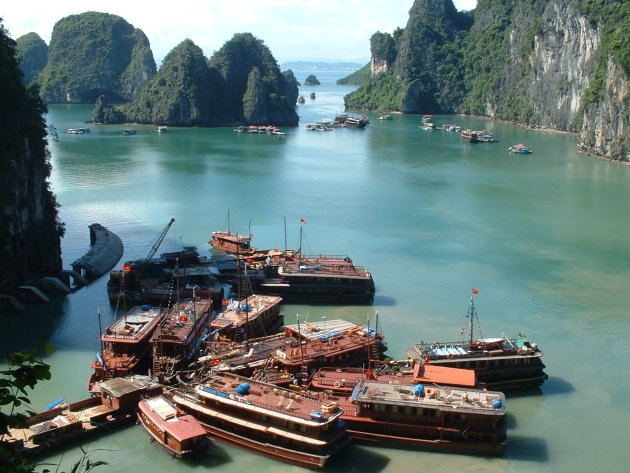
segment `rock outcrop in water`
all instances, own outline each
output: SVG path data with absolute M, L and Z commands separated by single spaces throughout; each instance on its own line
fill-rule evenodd
M 121 17 L 107 13 L 87 12 L 81 14 L 68 16 L 58 21 L 54 27 L 49 48 L 47 65 L 41 73 L 39 80 L 42 96 L 48 103 L 94 103 L 99 95 L 105 95 L 110 102 L 126 102 L 134 99 L 156 73 L 155 61 L 146 35 L 140 30 L 135 28 Z
M 404 30 L 393 35 L 378 33 L 372 37 L 371 78 L 357 90 L 346 97 L 346 107 L 397 110 L 407 113 L 462 113 L 487 116 L 536 127 L 549 128 L 579 133 L 579 147 L 587 152 L 617 160 L 628 161 L 630 142 L 630 96 L 628 82 L 630 71 L 630 43 L 627 39 L 630 23 L 630 3 L 625 1 L 569 0 L 479 0 L 476 9 L 470 14 L 455 11 L 452 0 L 416 0 L 410 11 L 409 20 Z
M 298 95 L 298 90 L 293 72 L 282 73 L 268 48 L 250 33 L 236 35 L 207 61 L 200 48 L 189 39 L 184 41 L 168 54 L 156 76 L 133 102 L 125 106 L 111 107 L 101 100 L 93 113 L 92 120 L 104 123 L 117 123 L 128 122 L 177 126 L 212 126 L 234 124 L 273 125 L 297 125 L 298 117 L 293 106 Z
M 11 292 L 32 278 L 44 276 L 56 276 L 62 268 L 60 241 L 64 227 L 58 220 L 57 203 L 47 181 L 51 170 L 47 148 L 45 120 L 46 105 L 40 99 L 36 88 L 26 88 L 23 83 L 23 75 L 19 68 L 16 56 L 16 44 L 8 36 L 0 21 L 0 142 L 0 202 L 2 210 L 0 214 L 0 260 L 2 264 L 0 275 L 0 292 Z

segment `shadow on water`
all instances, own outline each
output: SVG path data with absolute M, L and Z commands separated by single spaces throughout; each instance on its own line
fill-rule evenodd
M 330 460 L 326 466 L 322 471 L 333 473 L 376 473 L 385 469 L 391 458 L 356 445 L 350 445 Z
M 396 299 L 390 296 L 384 296 L 376 295 L 373 304 L 378 306 L 387 307 L 392 307 L 396 306 Z
M 0 359 L 4 359 L 8 355 L 15 352 L 38 347 L 39 340 L 46 339 L 50 341 L 50 336 L 57 331 L 63 321 L 67 299 L 66 295 L 58 295 L 51 298 L 49 303 L 25 303 L 27 309 L 20 313 L 0 311 L 0 322 L 3 328 L 3 333 L 7 334 L 0 346 Z
M 219 443 L 209 439 L 209 445 L 206 450 L 192 457 L 181 460 L 184 463 L 192 467 L 203 466 L 201 467 L 211 468 L 220 467 L 233 461 L 232 458 L 224 447 Z
M 544 463 L 548 461 L 549 455 L 546 441 L 541 438 L 515 435 L 508 435 L 508 439 L 505 456 L 513 460 L 519 460 Z
M 544 385 L 544 395 L 557 395 L 571 393 L 575 391 L 575 389 L 572 384 L 561 378 L 556 376 L 548 378 Z

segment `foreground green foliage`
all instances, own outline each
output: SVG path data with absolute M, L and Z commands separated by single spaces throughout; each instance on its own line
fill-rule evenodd
M 4 441 L 9 428 L 20 427 L 26 427 L 27 416 L 35 413 L 29 407 L 28 389 L 32 390 L 39 381 L 50 379 L 50 366 L 42 361 L 35 349 L 11 354 L 8 359 L 8 369 L 0 371 L 0 464 L 8 466 L 6 471 L 18 473 L 27 473 L 32 471 L 34 466 L 32 462 L 25 458 L 14 445 Z M 18 412 L 19 408 L 26 409 L 26 412 Z M 48 352 L 52 351 L 52 347 L 47 345 Z
M 35 389 L 37 382 L 51 379 L 50 366 L 43 361 L 35 349 L 10 354 L 8 358 L 8 366 L 6 370 L 0 371 L 0 463 L 3 472 L 12 473 L 32 473 L 39 469 L 43 472 L 50 471 L 49 467 L 54 467 L 56 472 L 63 473 L 60 465 L 52 464 L 37 464 L 23 455 L 17 446 L 6 441 L 6 436 L 9 428 L 27 427 L 27 417 L 36 413 L 30 409 L 29 390 Z M 103 461 L 94 461 L 89 457 L 92 453 L 81 448 L 82 456 L 69 468 L 68 473 L 88 472 L 97 467 L 108 464 Z M 43 342 L 41 343 L 47 354 L 51 354 L 55 350 L 51 344 Z

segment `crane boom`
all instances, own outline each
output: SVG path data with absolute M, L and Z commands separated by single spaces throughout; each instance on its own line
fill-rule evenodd
M 175 221 L 173 217 L 167 225 L 158 236 L 145 260 L 144 258 L 143 264 L 151 260 L 159 248 L 170 228 Z

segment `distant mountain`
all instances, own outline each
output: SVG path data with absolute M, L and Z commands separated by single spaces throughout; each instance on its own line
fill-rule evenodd
M 285 62 L 281 66 L 282 69 L 304 70 L 331 71 L 352 71 L 360 69 L 363 65 L 363 64 L 351 62 L 319 62 L 299 61 Z
M 369 79 L 371 70 L 371 64 L 367 63 L 366 65 L 346 76 L 336 81 L 336 85 L 361 85 Z

